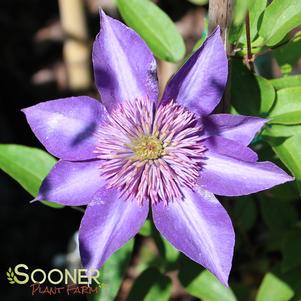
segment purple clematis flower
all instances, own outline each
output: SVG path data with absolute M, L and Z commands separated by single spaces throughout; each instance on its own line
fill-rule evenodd
M 218 28 L 213 33 L 174 76 L 168 84 L 162 98 L 159 102 L 155 59 L 142 39 L 131 29 L 101 12 L 101 30 L 95 41 L 93 49 L 93 62 L 97 87 L 101 95 L 102 103 L 86 96 L 66 98 L 41 103 L 24 110 L 29 124 L 37 137 L 49 152 L 60 159 L 43 182 L 37 200 L 45 199 L 66 205 L 88 205 L 81 223 L 79 236 L 82 261 L 87 268 L 100 268 L 111 254 L 121 247 L 137 233 L 147 218 L 150 204 L 155 225 L 164 237 L 177 249 L 212 272 L 226 286 L 232 262 L 234 242 L 234 232 L 229 216 L 214 195 L 236 196 L 254 193 L 291 180 L 290 176 L 270 162 L 257 162 L 257 155 L 247 146 L 266 121 L 260 118 L 222 114 L 211 114 L 222 97 L 227 78 L 227 60 Z

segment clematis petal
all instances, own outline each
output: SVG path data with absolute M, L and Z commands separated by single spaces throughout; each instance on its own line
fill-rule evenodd
M 60 161 L 55 165 L 43 182 L 38 195 L 37 200 L 46 200 L 65 205 L 71 205 L 75 206 L 88 204 L 92 199 L 96 192 L 104 185 L 104 180 L 100 177 L 99 160 L 94 161 L 78 162 Z
M 251 149 L 250 148 L 243 145 L 238 142 L 225 138 L 221 136 L 211 136 L 201 143 L 208 149 L 214 152 L 227 155 L 232 158 L 239 159 L 244 161 L 255 162 L 258 160 L 258 156 L 256 152 L 255 152 Z M 206 166 L 206 162 L 205 160 L 205 164 Z
M 224 114 L 211 114 L 213 115 L 203 117 L 202 121 L 204 129 L 204 137 L 216 135 L 222 136 L 226 138 L 240 142 L 241 144 L 248 145 L 252 140 L 258 131 L 263 127 L 267 120 L 262 118 L 238 115 Z
M 155 225 L 164 237 L 177 249 L 193 260 L 202 265 L 215 275 L 224 285 L 227 285 L 229 273 L 231 268 L 235 236 L 231 221 L 226 211 L 214 196 L 214 195 L 198 187 L 195 191 L 189 190 L 185 191 L 184 201 L 171 202 L 168 206 L 164 206 L 162 202 L 152 207 L 153 217 Z
M 148 213 L 148 203 L 146 203 L 141 207 L 134 201 L 125 200 L 119 197 L 119 193 L 115 190 L 101 189 L 96 195 L 88 206 L 82 220 L 79 232 L 80 252 L 83 265 L 88 269 L 96 268 L 100 268 L 109 257 L 113 253 L 120 248 L 138 232 L 146 220 Z
M 246 195 L 267 189 L 280 184 L 293 180 L 294 179 L 274 164 L 270 162 L 248 162 L 231 157 L 231 155 L 221 154 L 210 150 L 206 152 L 206 158 L 203 165 L 198 182 L 199 185 L 205 189 L 217 195 L 232 196 Z
M 28 122 L 35 135 L 50 153 L 59 158 L 66 160 L 85 160 L 92 159 L 96 157 L 94 153 L 96 141 L 95 133 L 100 123 L 105 117 L 106 113 L 103 105 L 97 101 L 87 96 L 82 96 L 78 97 L 73 97 L 44 102 L 22 110 L 25 114 Z
M 100 93 L 103 102 L 109 111 L 118 103 L 126 100 L 133 101 L 137 98 L 149 97 L 152 100 L 157 101 L 158 95 L 158 87 L 156 71 L 156 62 L 151 52 L 143 40 L 131 29 L 120 22 L 109 17 L 101 10 L 100 14 L 101 18 L 100 31 L 94 43 L 93 50 L 93 62 L 96 85 Z
M 168 84 L 162 98 L 163 103 L 167 102 L 172 99 L 185 106 L 195 113 L 202 115 L 207 115 L 212 112 L 220 101 L 223 95 L 227 79 L 228 69 L 228 64 L 222 40 L 220 36 L 220 30 L 218 27 L 208 38 L 204 43 L 189 59 L 173 77 Z

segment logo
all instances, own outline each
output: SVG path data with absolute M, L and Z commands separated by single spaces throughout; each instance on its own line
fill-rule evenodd
M 15 279 L 14 272 L 12 270 L 10 266 L 7 272 L 6 271 L 7 278 L 10 284 L 15 284 Z
M 68 295 L 81 294 L 91 294 L 96 293 L 106 285 L 101 282 L 99 272 L 97 269 L 76 269 L 70 270 L 66 269 L 62 270 L 56 268 L 46 271 L 40 268 L 31 269 L 25 264 L 18 264 L 13 268 L 9 267 L 6 273 L 8 282 L 13 285 L 28 285 L 31 290 L 32 295 L 41 294 L 55 295 L 64 293 Z

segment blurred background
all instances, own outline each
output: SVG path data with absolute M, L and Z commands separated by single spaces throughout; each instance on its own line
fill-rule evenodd
M 99 99 L 93 81 L 93 72 L 91 64 L 91 48 L 94 38 L 99 30 L 99 7 L 103 8 L 107 14 L 117 19 L 122 20 L 114 0 L 0 0 L 0 31 L 2 40 L 0 48 L 0 69 L 1 79 L 0 102 L 0 143 L 20 144 L 42 148 L 27 124 L 21 109 L 38 103 L 42 101 L 74 95 L 88 95 Z M 77 230 L 83 213 L 73 208 L 54 209 L 39 203 L 31 204 L 32 196 L 28 193 L 15 181 L 0 170 L 0 193 L 1 197 L 0 214 L 1 226 L 0 273 L 1 300 L 11 301 L 39 299 L 48 300 L 87 300 L 87 296 L 50 296 L 46 295 L 32 296 L 29 287 L 24 285 L 9 285 L 5 278 L 5 273 L 9 267 L 23 262 L 32 268 L 48 270 L 52 268 L 77 267 L 79 263 L 76 241 Z M 291 246 L 291 253 L 283 255 L 280 244 L 288 238 L 284 234 L 289 227 L 300 227 L 301 209 L 298 188 L 294 183 L 260 194 L 253 198 L 241 198 L 223 200 L 223 204 L 231 215 L 237 235 L 236 249 L 230 283 L 237 299 L 214 282 L 220 291 L 219 300 L 214 297 L 202 298 L 206 301 L 253 301 L 265 274 L 280 263 L 284 256 L 293 258 L 292 270 L 284 277 L 291 278 L 296 295 L 300 292 L 301 282 L 300 263 L 301 245 L 299 234 L 292 234 L 292 239 L 300 244 Z M 197 42 L 201 43 L 208 32 L 208 3 L 203 0 L 160 0 L 154 1 L 173 21 L 185 44 L 185 57 L 191 53 Z M 120 289 L 115 300 L 125 300 L 132 288 L 135 280 L 147 266 L 160 267 L 160 238 L 151 239 L 148 234 L 150 230 L 146 228 L 136 239 L 133 254 Z M 268 79 L 289 75 L 299 74 L 301 69 L 300 57 L 301 53 L 299 41 L 296 50 L 292 55 L 294 64 L 287 65 L 287 53 L 263 51 L 255 62 L 256 72 Z M 177 271 L 171 267 L 167 273 L 173 284 L 170 297 L 151 301 L 171 300 L 186 301 L 200 300 L 202 293 L 197 292 L 200 286 L 212 285 L 205 281 L 195 287 L 189 286 L 200 269 L 183 256 L 179 260 L 183 267 L 180 273 L 186 277 L 179 282 Z M 174 63 L 158 58 L 158 74 L 162 91 L 169 78 L 184 60 L 183 58 Z M 276 163 L 284 167 L 267 144 L 259 138 L 254 144 L 254 148 L 259 152 L 260 158 L 275 158 Z M 245 76 L 244 69 L 231 78 L 237 93 L 233 93 L 233 101 L 239 97 L 244 99 L 244 93 L 250 98 L 249 90 L 245 91 L 238 79 Z M 232 111 L 247 114 L 248 108 L 237 105 Z M 114 300 L 110 297 L 89 296 L 89 300 Z M 231 55 L 235 56 L 235 51 L 243 53 L 244 49 L 230 49 Z M 292 300 L 288 292 L 280 301 Z M 256 299 L 260 301 L 279 301 L 274 299 Z M 291 36 L 297 32 L 298 27 L 289 32 Z M 131 300 L 141 300 L 132 293 Z M 253 64 L 252 58 L 246 63 Z M 171 252 L 170 256 L 179 256 Z

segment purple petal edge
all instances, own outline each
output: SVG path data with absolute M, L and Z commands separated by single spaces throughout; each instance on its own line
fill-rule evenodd
M 141 207 L 135 202 L 127 201 L 119 197 L 119 194 L 116 190 L 103 188 L 94 196 L 93 200 L 88 206 L 82 220 L 79 232 L 80 252 L 83 265 L 88 269 L 94 268 L 99 269 L 112 254 L 120 248 L 127 242 L 136 235 L 144 223 L 148 215 L 149 205 L 145 204 Z
M 156 62 L 151 52 L 148 47 L 138 34 L 122 23 L 108 16 L 100 9 L 100 31 L 94 43 L 92 55 L 96 85 L 102 98 L 102 102 L 110 112 L 115 105 L 124 101 L 135 101 L 136 98 L 142 98 L 149 97 L 152 101 L 157 101 L 158 95 L 158 86 L 156 70 Z
M 258 160 L 258 156 L 256 152 L 255 152 L 250 148 L 239 143 L 239 142 L 219 136 L 211 136 L 201 143 L 207 148 L 207 149 L 215 153 L 219 153 L 219 154 L 228 156 L 232 158 L 237 159 L 244 161 L 255 162 Z M 205 167 L 206 165 L 206 158 L 204 161 Z
M 153 217 L 155 225 L 162 235 L 177 249 L 194 261 L 202 265 L 215 275 L 225 286 L 228 286 L 228 277 L 231 269 L 235 237 L 233 227 L 230 219 L 226 211 L 214 196 L 214 195 L 198 187 L 193 191 L 188 189 L 185 193 L 185 200 L 171 203 L 165 207 L 162 202 L 156 205 L 152 206 Z
M 107 113 L 103 105 L 94 99 L 86 96 L 79 96 L 43 102 L 28 108 L 22 110 L 25 114 L 28 122 L 32 130 L 41 143 L 44 145 L 48 152 L 59 158 L 66 160 L 75 161 L 94 159 L 96 156 L 94 152 L 97 138 L 95 134 L 100 124 L 106 117 Z
M 227 155 L 226 153 L 221 154 L 209 149 L 206 153 L 206 159 L 204 160 L 204 164 L 198 180 L 198 184 L 205 189 L 217 195 L 232 196 L 236 196 L 247 195 L 271 188 L 277 185 L 294 180 L 294 178 L 290 176 L 280 168 L 271 162 L 248 162 L 231 157 L 231 154 Z
M 187 107 L 192 111 L 200 116 L 207 115 L 213 111 L 220 101 L 223 95 L 227 80 L 228 70 L 228 62 L 223 43 L 220 34 L 220 30 L 218 26 L 211 35 L 206 40 L 203 44 L 188 60 L 172 78 L 168 84 L 163 95 L 162 100 L 163 104 L 173 99 L 180 104 Z
M 235 115 L 227 114 L 213 114 L 208 116 L 204 116 L 201 121 L 203 125 L 204 130 L 203 134 L 204 138 L 211 136 L 221 136 L 229 139 L 234 140 L 244 145 L 248 145 L 254 137 L 261 129 L 268 120 L 262 118 L 250 116 Z
M 99 162 L 98 160 L 92 161 L 75 162 L 63 161 L 61 160 L 54 166 L 42 183 L 38 196 L 35 200 L 46 200 L 55 202 L 62 205 L 73 206 L 85 205 L 90 202 L 95 194 L 104 184 L 104 180 L 100 177 Z

